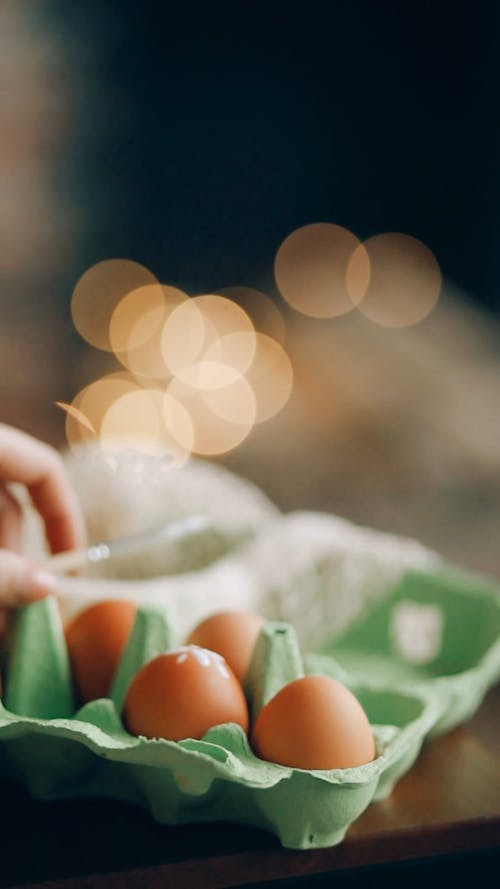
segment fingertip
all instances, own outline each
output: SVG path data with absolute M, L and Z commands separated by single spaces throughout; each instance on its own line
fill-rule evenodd
M 26 594 L 30 600 L 36 600 L 44 598 L 49 595 L 55 594 L 57 587 L 57 581 L 56 577 L 44 568 L 35 567 L 29 570 L 27 575 Z
M 15 608 L 57 592 L 58 582 L 57 578 L 41 564 L 30 562 L 14 553 L 4 550 L 0 550 L 0 608 Z

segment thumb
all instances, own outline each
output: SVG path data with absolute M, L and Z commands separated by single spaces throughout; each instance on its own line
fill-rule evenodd
M 57 584 L 56 578 L 47 571 L 26 559 L 10 551 L 0 549 L 0 607 L 16 607 L 41 598 L 47 595 L 55 593 Z

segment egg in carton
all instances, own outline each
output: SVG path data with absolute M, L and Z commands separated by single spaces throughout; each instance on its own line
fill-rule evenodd
M 167 740 L 132 736 L 123 718 L 123 705 L 130 682 L 143 665 L 159 654 L 176 648 L 177 640 L 166 609 L 148 604 L 138 608 L 133 628 L 114 677 L 109 698 L 94 700 L 75 711 L 70 666 L 59 609 L 54 599 L 46 599 L 26 607 L 19 613 L 11 635 L 0 719 L 0 773 L 23 783 L 34 797 L 45 799 L 108 796 L 146 806 L 156 820 L 169 825 L 218 820 L 246 823 L 275 832 L 284 846 L 296 849 L 327 847 L 341 841 L 347 829 L 373 799 L 384 798 L 415 759 L 423 741 L 439 714 L 436 699 L 423 690 L 397 691 L 355 682 L 349 684 L 368 716 L 376 748 L 374 760 L 355 768 L 305 769 L 281 765 L 258 758 L 241 726 L 228 723 L 211 727 L 201 739 Z M 270 621 L 261 629 L 244 684 L 253 723 L 276 692 L 307 673 L 294 629 L 289 624 Z M 329 674 L 346 678 L 342 668 L 328 657 Z

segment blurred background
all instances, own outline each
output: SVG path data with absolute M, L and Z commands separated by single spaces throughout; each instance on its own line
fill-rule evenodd
M 496 540 L 500 510 L 500 382 L 498 348 L 500 191 L 498 98 L 498 4 L 455 5 L 452 16 L 442 4 L 333 4 L 327 12 L 313 3 L 284 10 L 221 4 L 171 9 L 166 3 L 101 0 L 78 5 L 46 0 L 2 0 L 0 16 L 0 418 L 62 447 L 67 439 L 66 414 L 54 402 L 72 403 L 84 386 L 120 368 L 115 357 L 82 338 L 71 315 L 71 297 L 82 274 L 101 261 L 124 257 L 148 268 L 159 281 L 193 295 L 246 286 L 267 294 L 283 319 L 283 346 L 293 371 L 293 386 L 279 412 L 250 429 L 240 444 L 209 456 L 260 484 L 282 509 L 325 509 L 367 525 L 414 536 L 468 568 L 499 574 L 500 558 Z M 292 233 L 317 223 L 340 227 L 368 245 L 381 233 L 402 233 L 425 245 L 425 259 L 440 269 L 440 286 L 419 318 L 393 323 L 365 309 L 368 302 L 329 318 L 296 307 L 274 261 Z

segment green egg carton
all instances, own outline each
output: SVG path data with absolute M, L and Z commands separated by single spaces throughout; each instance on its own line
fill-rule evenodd
M 442 564 L 435 572 L 411 570 L 382 600 L 367 603 L 358 618 L 350 624 L 342 634 L 327 642 L 318 653 L 308 656 L 309 668 L 327 672 L 334 662 L 348 684 L 369 682 L 373 685 L 416 693 L 423 691 L 433 697 L 439 712 L 429 734 L 434 735 L 447 731 L 471 717 L 478 707 L 487 690 L 500 679 L 500 589 L 493 583 Z
M 409 690 L 378 687 L 350 678 L 350 686 L 366 710 L 376 742 L 377 756 L 374 761 L 356 768 L 309 771 L 268 763 L 256 757 L 242 728 L 231 723 L 211 728 L 201 740 L 188 739 L 178 742 L 132 736 L 126 729 L 120 715 L 127 686 L 140 667 L 151 658 L 177 644 L 166 611 L 156 606 L 139 607 L 130 638 L 117 670 L 109 698 L 92 701 L 75 712 L 69 663 L 60 616 L 55 600 L 46 599 L 20 610 L 11 636 L 0 716 L 0 775 L 22 782 L 35 798 L 112 797 L 145 806 L 157 821 L 172 825 L 191 822 L 230 821 L 251 824 L 275 833 L 285 847 L 294 849 L 321 848 L 341 842 L 348 827 L 374 799 L 385 798 L 401 775 L 410 767 L 438 716 L 437 700 L 422 687 Z M 261 631 L 245 683 L 252 718 L 284 684 L 305 674 L 295 632 L 289 624 L 268 622 Z M 322 657 L 324 672 L 343 677 L 343 668 L 332 657 Z M 305 666 L 308 672 L 318 672 L 314 664 Z

